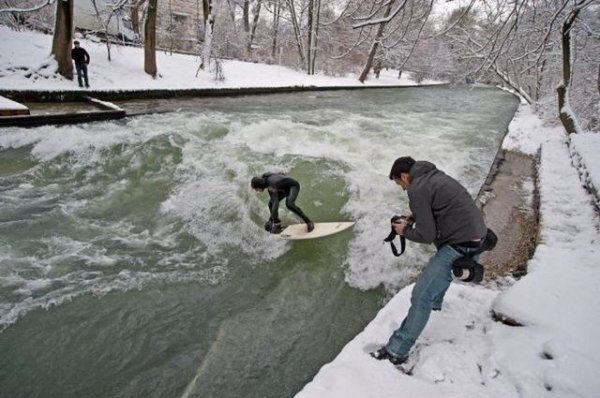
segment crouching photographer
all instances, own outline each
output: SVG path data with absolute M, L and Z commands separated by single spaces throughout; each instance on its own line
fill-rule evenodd
M 410 350 L 426 325 L 432 310 L 441 310 L 444 296 L 452 280 L 452 268 L 457 259 L 469 256 L 476 256 L 480 253 L 487 234 L 487 229 L 480 211 L 468 191 L 457 181 L 440 170 L 432 163 L 425 161 L 416 161 L 410 157 L 400 157 L 393 164 L 388 177 L 408 193 L 411 216 L 392 221 L 392 228 L 396 235 L 413 242 L 436 245 L 437 250 L 422 270 L 413 288 L 411 298 L 411 306 L 400 327 L 392 334 L 386 345 L 371 354 L 375 359 L 388 360 L 394 364 L 400 364 L 408 360 Z

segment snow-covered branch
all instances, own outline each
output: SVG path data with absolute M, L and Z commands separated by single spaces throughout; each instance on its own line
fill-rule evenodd
M 354 30 L 355 29 L 370 25 L 379 25 L 388 23 L 395 18 L 398 13 L 406 6 L 407 0 L 403 0 L 401 4 L 393 11 L 389 15 L 382 18 L 367 21 L 353 25 Z M 389 4 L 391 3 L 386 3 Z
M 54 4 L 57 0 L 47 0 L 42 3 L 38 4 L 38 5 L 27 8 L 14 8 L 0 9 L 0 13 L 24 13 L 33 12 L 41 9 L 47 6 Z

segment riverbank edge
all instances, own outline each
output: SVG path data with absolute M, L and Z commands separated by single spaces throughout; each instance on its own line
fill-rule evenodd
M 424 88 L 444 86 L 451 86 L 449 82 L 440 84 L 410 85 L 339 86 L 296 86 L 228 88 L 206 89 L 163 89 L 141 90 L 80 90 L 58 91 L 23 90 L 12 90 L 0 89 L 0 95 L 18 103 L 88 102 L 102 110 L 97 111 L 48 115 L 32 115 L 6 116 L 0 117 L 0 127 L 33 127 L 45 125 L 60 125 L 113 120 L 153 113 L 158 113 L 157 111 L 145 112 L 128 112 L 107 101 L 147 100 L 158 99 L 187 98 L 210 98 L 281 94 L 301 92 L 315 92 L 349 90 L 416 88 Z
M 431 87 L 450 86 L 450 83 L 439 83 L 441 84 L 411 85 L 367 85 L 345 86 L 295 86 L 261 87 L 218 88 L 196 89 L 162 89 L 140 90 L 70 90 L 66 91 L 38 90 L 20 90 L 0 89 L 0 95 L 18 102 L 75 102 L 84 101 L 86 97 L 93 97 L 105 101 L 113 101 L 151 99 L 163 99 L 193 97 L 220 97 L 262 95 L 285 93 L 348 90 L 371 89 L 426 88 Z
M 540 225 L 538 178 L 539 157 L 504 149 L 501 144 L 499 148 L 488 174 L 476 198 L 477 203 L 483 213 L 486 225 L 496 233 L 499 239 L 496 247 L 493 251 L 484 253 L 481 259 L 486 271 L 485 283 L 490 283 L 500 282 L 508 277 L 520 278 L 527 273 L 527 263 L 533 257 L 538 241 Z

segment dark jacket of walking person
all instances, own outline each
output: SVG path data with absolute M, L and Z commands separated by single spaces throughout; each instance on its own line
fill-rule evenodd
M 83 83 L 85 82 L 85 87 L 89 88 L 89 83 L 88 79 L 87 66 L 90 61 L 90 57 L 86 50 L 80 46 L 79 41 L 74 41 L 74 47 L 71 52 L 71 56 L 75 63 L 76 68 L 79 87 L 84 87 Z
M 392 334 L 386 345 L 370 355 L 378 359 L 386 359 L 395 364 L 406 362 L 411 348 L 427 324 L 431 311 L 441 310 L 444 296 L 452 280 L 452 264 L 458 259 L 471 253 L 480 252 L 487 230 L 482 214 L 468 191 L 457 181 L 440 170 L 432 163 L 425 161 L 416 161 L 410 157 L 400 157 L 394 163 L 388 177 L 407 192 L 411 214 L 407 219 L 392 225 L 396 233 L 410 241 L 436 245 L 437 251 L 421 272 L 412 291 L 410 308 L 400 327 Z
M 314 229 L 314 225 L 311 221 L 295 203 L 300 189 L 300 184 L 294 179 L 283 174 L 271 173 L 267 172 L 260 177 L 254 177 L 251 181 L 251 188 L 259 192 L 267 189 L 270 199 L 268 204 L 270 212 L 270 217 L 265 227 L 270 233 L 277 233 L 281 232 L 281 222 L 278 215 L 279 204 L 281 200 L 286 199 L 286 207 L 302 219 L 307 225 L 308 233 Z

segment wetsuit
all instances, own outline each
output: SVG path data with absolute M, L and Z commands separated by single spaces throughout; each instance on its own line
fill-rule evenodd
M 278 215 L 279 202 L 286 197 L 286 207 L 301 218 L 309 227 L 312 231 L 312 222 L 295 203 L 300 189 L 300 186 L 298 182 L 292 178 L 281 174 L 266 173 L 261 176 L 265 182 L 270 198 L 269 202 L 270 220 L 273 224 L 278 224 L 281 222 Z

